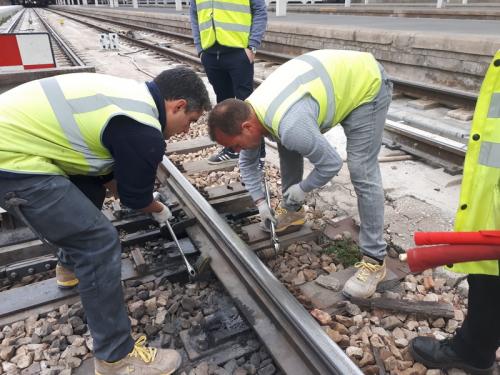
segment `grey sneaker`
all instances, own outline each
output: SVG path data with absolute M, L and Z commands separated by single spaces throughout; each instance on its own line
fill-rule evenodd
M 214 154 L 208 158 L 208 164 L 222 164 L 234 161 L 238 161 L 239 157 L 239 153 L 233 152 L 231 149 L 227 148 L 223 148 L 221 151 L 216 154 Z
M 361 262 L 356 263 L 355 266 L 358 270 L 345 284 L 342 292 L 346 297 L 367 298 L 372 296 L 375 292 L 378 284 L 383 281 L 386 275 L 386 264 L 385 259 L 382 265 L 380 265 L 374 260 L 367 257 L 364 257 Z
M 116 362 L 110 363 L 95 358 L 95 375 L 169 375 L 173 373 L 180 367 L 182 360 L 181 356 L 176 350 L 151 348 L 144 346 L 146 340 L 146 336 L 141 336 L 136 342 L 132 351 L 124 358 Z

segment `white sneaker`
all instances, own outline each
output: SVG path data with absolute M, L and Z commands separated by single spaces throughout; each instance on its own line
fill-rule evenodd
M 354 297 L 359 298 L 367 298 L 372 296 L 375 292 L 379 283 L 384 280 L 386 273 L 386 264 L 385 259 L 382 265 L 380 265 L 374 260 L 367 257 L 364 257 L 362 261 L 355 264 L 355 267 L 359 269 L 345 284 L 342 293 L 348 298 Z

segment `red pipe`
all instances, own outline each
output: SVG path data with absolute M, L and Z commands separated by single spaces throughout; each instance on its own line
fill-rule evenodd
M 470 232 L 415 232 L 414 239 L 416 245 L 425 245 L 448 244 L 481 244 L 500 245 L 500 231 L 492 230 L 484 230 L 486 231 Z
M 490 260 L 500 260 L 500 246 L 490 245 L 438 245 L 413 248 L 407 250 L 406 254 L 402 254 L 400 257 L 401 260 L 406 260 L 411 271 L 414 272 L 421 272 L 427 269 L 449 264 L 473 261 Z

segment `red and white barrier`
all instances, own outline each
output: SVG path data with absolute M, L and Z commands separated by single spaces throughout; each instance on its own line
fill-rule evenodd
M 0 34 L 0 72 L 11 71 L 19 71 L 31 69 L 35 69 L 52 68 L 56 67 L 55 61 L 48 33 L 20 33 L 18 34 Z

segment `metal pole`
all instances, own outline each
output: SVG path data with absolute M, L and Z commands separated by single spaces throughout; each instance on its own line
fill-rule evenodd
M 182 1 L 180 0 L 175 0 L 175 7 L 176 11 L 182 11 Z
M 286 16 L 287 0 L 276 0 L 276 16 L 280 17 L 281 16 Z

